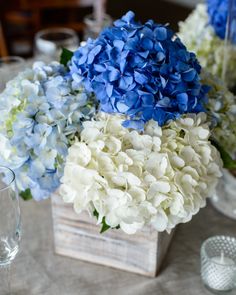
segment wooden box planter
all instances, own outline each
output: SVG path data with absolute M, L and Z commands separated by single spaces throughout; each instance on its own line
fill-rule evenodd
M 52 210 L 54 230 L 55 252 L 58 254 L 67 256 L 90 262 L 104 265 L 151 277 L 155 277 L 159 270 L 162 262 L 172 238 L 173 234 L 159 233 L 149 227 L 145 227 L 143 230 L 138 232 L 134 235 L 128 235 L 119 230 L 109 230 L 102 234 L 99 233 L 100 227 L 96 225 L 95 220 L 85 213 L 78 215 L 74 212 L 71 204 L 65 204 L 62 199 L 55 194 L 52 197 Z

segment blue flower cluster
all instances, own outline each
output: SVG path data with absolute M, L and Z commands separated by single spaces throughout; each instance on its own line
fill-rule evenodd
M 7 164 L 14 169 L 19 188 L 22 192 L 29 188 L 34 199 L 39 200 L 49 197 L 51 193 L 55 191 L 60 184 L 59 180 L 63 173 L 64 163 L 68 150 L 68 146 L 70 142 L 80 130 L 81 124 L 84 119 L 89 120 L 95 111 L 95 103 L 91 95 L 87 96 L 83 89 L 73 89 L 71 79 L 66 77 L 66 72 L 63 66 L 55 62 L 48 66 L 40 64 L 36 64 L 33 70 L 27 71 L 8 84 L 6 90 L 0 95 L 0 103 L 3 105 L 7 103 L 6 100 L 15 100 L 14 94 L 17 93 L 17 99 L 8 114 L 9 122 L 4 122 L 7 126 L 7 137 L 12 148 L 12 155 Z M 14 157 L 18 160 L 13 162 Z M 9 98 L 9 91 L 11 94 Z
M 210 23 L 213 27 L 217 36 L 222 39 L 226 38 L 225 37 L 227 21 L 228 13 L 228 9 L 229 1 L 227 0 L 207 0 L 208 11 L 209 17 L 209 21 Z
M 83 83 L 88 91 L 95 93 L 100 103 L 101 110 L 110 113 L 120 113 L 125 114 L 131 119 L 124 122 L 124 126 L 137 129 L 142 129 L 145 122 L 151 119 L 157 120 L 160 126 L 161 126 L 171 119 L 175 119 L 184 113 L 199 112 L 204 111 L 203 104 L 205 97 L 205 90 L 200 81 L 199 75 L 201 68 L 194 54 L 187 51 L 186 48 L 180 40 L 167 26 L 156 24 L 151 20 L 147 21 L 144 25 L 135 21 L 133 12 L 130 11 L 120 19 L 114 22 L 114 26 L 104 30 L 97 39 L 93 40 L 90 39 L 84 47 L 80 47 L 73 55 L 70 67 L 71 75 L 76 83 Z

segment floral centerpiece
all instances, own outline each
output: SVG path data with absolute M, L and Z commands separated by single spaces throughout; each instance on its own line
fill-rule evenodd
M 201 75 L 204 82 L 212 86 L 208 94 L 209 99 L 208 108 L 214 119 L 212 120 L 213 134 L 217 141 L 221 143 L 230 155 L 234 158 L 236 157 L 236 128 L 235 124 L 236 104 L 236 98 L 216 76 L 223 78 L 228 87 L 235 92 L 236 88 L 236 73 L 235 69 L 236 63 L 235 12 L 235 0 L 207 0 L 205 4 L 199 4 L 193 12 L 185 21 L 180 23 L 180 29 L 179 36 L 184 40 L 187 47 L 196 53 L 201 63 L 206 69 Z M 235 176 L 236 166 L 234 162 L 229 161 L 228 170 L 223 170 L 223 177 L 217 189 L 217 193 L 212 200 L 213 205 L 220 211 L 226 215 L 235 219 L 235 212 L 233 211 L 235 200 L 235 196 L 232 187 L 235 187 L 235 180 L 233 176 Z M 214 76 L 205 71 L 211 72 Z
M 2 115 L 0 133 L 1 142 L 0 163 L 10 166 L 16 172 L 18 185 L 23 197 L 31 195 L 37 200 L 44 199 L 57 190 L 65 202 L 72 203 L 76 213 L 87 211 L 96 217 L 102 232 L 110 228 L 119 228 L 126 233 L 133 234 L 146 225 L 151 225 L 158 231 L 170 231 L 179 223 L 189 221 L 206 203 L 206 198 L 212 195 L 221 175 L 222 161 L 226 159 L 225 165 L 233 165 L 230 156 L 215 142 L 223 137 L 224 117 L 216 107 L 217 97 L 220 87 L 215 79 L 201 72 L 201 67 L 194 53 L 189 52 L 175 33 L 167 26 L 157 24 L 150 20 L 143 24 L 135 21 L 133 12 L 129 12 L 111 27 L 104 30 L 96 40 L 88 40 L 85 46 L 81 47 L 74 53 L 65 50 L 61 60 L 64 65 L 53 63 L 47 65 L 38 63 L 9 82 L 5 90 L 0 96 Z M 231 95 L 223 86 L 222 94 L 231 99 Z M 204 84 L 203 79 L 208 83 L 211 87 Z
M 206 0 L 206 4 L 198 4 L 195 9 L 184 22 L 179 22 L 179 36 L 183 41 L 189 50 L 195 52 L 202 66 L 214 75 L 216 75 L 221 78 L 224 68 L 225 40 L 227 22 L 229 7 L 229 0 Z M 230 88 L 234 88 L 236 84 L 236 74 L 235 70 L 236 64 L 236 51 L 235 46 L 228 47 L 227 48 L 228 61 L 227 67 L 227 83 Z M 232 40 L 234 45 L 236 40 Z

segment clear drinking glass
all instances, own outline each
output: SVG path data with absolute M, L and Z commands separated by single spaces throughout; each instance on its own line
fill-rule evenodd
M 227 216 L 228 217 L 236 220 L 236 177 L 229 171 L 225 169 L 223 171 L 223 176 L 219 181 L 215 195 L 211 198 L 211 202 L 214 207 L 220 212 Z
M 25 68 L 25 60 L 22 58 L 18 56 L 6 56 L 8 57 L 4 57 L 0 58 L 0 94 L 4 89 L 5 87 L 7 82 L 12 79 L 21 71 Z
M 85 25 L 84 32 L 84 41 L 85 41 L 89 38 L 93 38 L 93 39 L 97 37 L 101 30 L 112 25 L 112 19 L 108 14 L 104 14 L 102 23 L 100 24 L 96 19 L 93 13 L 89 15 L 85 16 L 84 21 Z
M 203 243 L 201 250 L 201 276 L 204 283 L 209 289 L 218 293 L 223 292 L 229 291 L 236 287 L 236 238 L 232 237 L 222 236 L 216 236 L 208 239 Z
M 66 28 L 49 28 L 51 29 L 46 29 L 38 32 L 35 36 L 35 57 L 44 61 L 48 62 L 54 60 L 59 60 L 62 48 L 65 48 L 74 51 L 78 48 L 79 44 L 79 39 L 76 32 L 74 30 Z
M 19 248 L 20 237 L 21 227 L 21 219 L 18 193 L 15 180 L 15 175 L 13 171 L 6 167 L 0 166 L 0 268 L 5 268 L 8 274 L 8 288 L 8 294 L 10 294 L 10 264 L 15 258 L 18 252 Z

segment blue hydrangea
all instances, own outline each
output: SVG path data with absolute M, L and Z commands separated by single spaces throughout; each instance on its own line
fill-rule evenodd
M 208 11 L 209 17 L 209 21 L 210 23 L 213 27 L 217 36 L 222 39 L 224 39 L 225 38 L 227 22 L 228 13 L 228 9 L 229 1 L 227 0 L 207 0 Z
M 94 40 L 88 40 L 87 44 L 76 51 L 73 56 L 70 67 L 71 75 L 76 83 L 83 83 L 88 91 L 94 92 L 100 103 L 101 110 L 110 113 L 119 113 L 127 115 L 130 119 L 124 122 L 124 126 L 134 128 L 142 129 L 144 122 L 154 118 L 161 126 L 169 120 L 178 118 L 183 113 L 195 113 L 204 111 L 203 105 L 205 98 L 205 90 L 200 81 L 199 75 L 201 68 L 194 54 L 187 51 L 180 39 L 165 25 L 156 24 L 151 20 L 147 21 L 144 25 L 134 20 L 135 14 L 130 11 L 120 19 L 114 22 L 114 26 L 106 29 Z
M 65 68 L 57 63 L 53 63 L 49 65 L 45 65 L 41 63 L 36 63 L 33 68 L 21 73 L 13 80 L 9 82 L 5 90 L 0 96 L 0 108 L 2 116 L 0 118 L 0 135 L 2 143 L 2 148 L 0 152 L 0 164 L 9 166 L 15 171 L 18 186 L 21 192 L 30 189 L 32 196 L 37 200 L 45 199 L 58 188 L 63 171 L 65 158 L 67 156 L 68 146 L 70 143 L 80 131 L 83 120 L 89 120 L 95 111 L 95 104 L 92 96 L 86 94 L 83 88 L 74 88 L 71 79 L 67 77 Z

